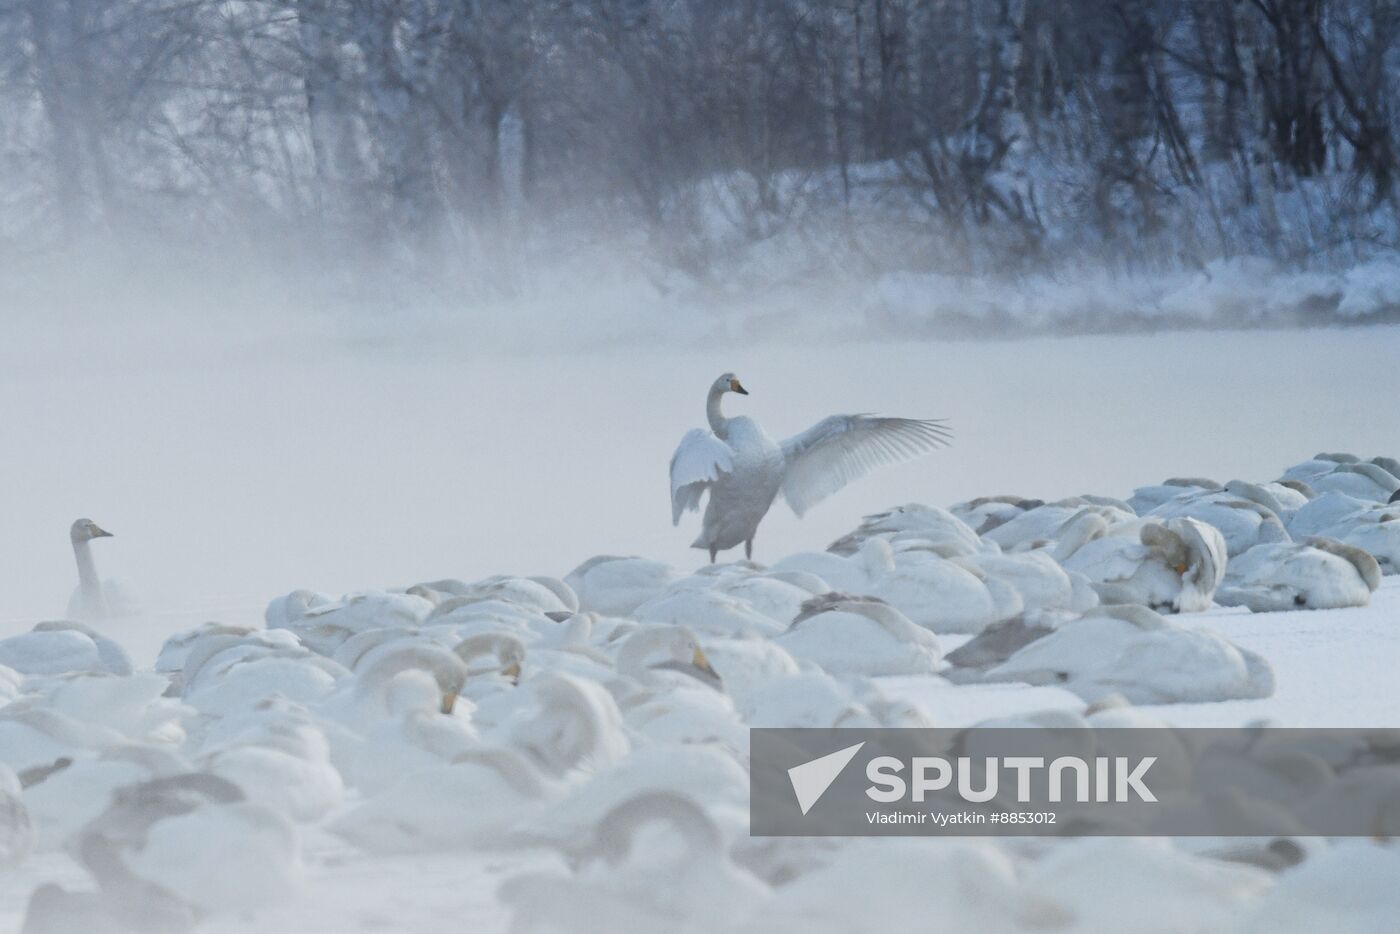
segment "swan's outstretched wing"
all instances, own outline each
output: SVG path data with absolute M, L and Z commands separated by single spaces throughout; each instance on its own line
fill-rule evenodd
M 723 441 L 711 432 L 697 428 L 690 431 L 683 437 L 671 461 L 670 468 L 673 524 L 677 524 L 683 512 L 698 509 L 701 497 L 712 482 L 733 469 L 733 450 Z
M 782 492 L 791 509 L 800 516 L 815 504 L 876 467 L 912 458 L 949 444 L 952 432 L 939 420 L 923 420 L 872 416 L 868 414 L 831 415 L 806 431 L 781 443 L 786 463 Z

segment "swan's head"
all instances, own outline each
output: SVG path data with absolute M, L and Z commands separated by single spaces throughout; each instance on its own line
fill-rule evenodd
M 102 537 L 112 537 L 112 533 L 103 529 L 90 519 L 82 518 L 75 521 L 70 529 L 70 538 L 75 544 Z
M 694 633 L 689 628 L 682 626 L 659 626 L 643 629 L 629 638 L 636 641 L 639 645 L 647 645 L 657 654 L 667 655 L 667 661 L 683 666 L 693 666 L 708 675 L 718 678 L 718 674 L 713 668 Z
M 521 669 L 527 653 L 526 645 L 517 637 L 509 633 L 491 632 L 468 637 L 455 646 L 453 651 L 469 667 L 474 660 L 485 655 L 494 655 L 497 661 L 499 673 L 513 684 L 517 684 L 521 674 Z
M 726 372 L 719 377 L 712 386 L 713 391 L 722 393 L 727 392 L 733 392 L 738 394 L 747 395 L 748 391 L 744 388 L 733 372 Z
M 618 670 L 635 677 L 645 678 L 653 666 L 678 666 L 683 669 L 692 666 L 712 678 L 719 678 L 693 632 L 684 626 L 664 625 L 648 625 L 636 629 L 622 640 L 617 656 Z
M 526 652 L 523 644 L 517 640 L 507 646 L 505 650 L 498 656 L 503 664 L 499 672 L 513 684 L 518 684 L 521 675 L 521 671 Z
M 358 697 L 386 699 L 391 682 L 401 674 L 412 669 L 419 669 L 429 675 L 436 684 L 442 714 L 451 714 L 467 675 L 466 665 L 458 656 L 438 645 L 414 642 L 399 643 L 391 642 L 367 652 L 356 670 L 355 690 Z

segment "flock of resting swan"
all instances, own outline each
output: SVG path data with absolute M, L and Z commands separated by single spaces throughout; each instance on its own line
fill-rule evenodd
M 153 664 L 135 665 L 104 623 L 134 612 L 126 595 L 97 576 L 91 543 L 110 534 L 86 518 L 70 529 L 80 579 L 70 617 L 0 641 L 0 866 L 13 867 L 37 853 L 66 851 L 89 878 L 84 886 L 41 883 L 29 897 L 24 931 L 186 931 L 213 917 L 263 911 L 294 898 L 312 857 L 300 843 L 313 830 L 370 856 L 450 850 L 557 854 L 547 868 L 507 877 L 496 894 L 515 931 L 925 931 L 932 925 L 988 931 L 1242 931 L 1383 930 L 1399 915 L 1394 847 L 1206 841 L 1193 849 L 1164 840 L 1013 841 L 760 839 L 747 836 L 747 729 L 757 726 L 937 726 L 939 709 L 899 696 L 881 678 L 914 675 L 947 690 L 1008 682 L 1055 685 L 1082 698 L 1083 708 L 1025 715 L 1015 722 L 1090 728 L 1163 723 L 1137 705 L 1268 697 L 1275 679 L 1267 659 L 1180 619 L 1218 604 L 1272 612 L 1362 606 L 1400 563 L 1400 462 L 1323 453 L 1264 483 L 1184 478 L 1138 489 L 1128 501 L 1089 495 L 1053 502 L 998 495 L 942 508 L 910 504 L 871 516 L 824 551 L 793 554 L 766 566 L 749 561 L 758 526 L 779 492 L 798 514 L 875 466 L 928 452 L 949 440 L 942 422 L 838 415 L 778 444 L 749 419 L 723 416 L 722 396 L 746 390 L 726 373 L 708 391 L 709 429 L 687 433 L 670 464 L 673 520 L 708 499 L 696 544 L 712 561 L 691 575 L 647 558 L 596 556 L 561 578 L 540 576 L 437 581 L 335 597 L 300 589 L 270 602 L 262 628 L 212 623 L 169 636 Z M 1309 808 L 1355 796 L 1377 837 L 1400 833 L 1395 777 L 1350 772 L 1344 755 L 1315 767 L 1288 792 Z M 716 565 L 717 552 L 742 544 L 747 560 Z M 945 654 L 939 636 L 963 641 Z

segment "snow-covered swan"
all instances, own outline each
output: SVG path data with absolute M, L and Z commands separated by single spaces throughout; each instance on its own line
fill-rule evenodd
M 820 501 L 876 467 L 919 456 L 949 443 L 950 431 L 940 420 L 922 420 L 855 414 L 830 416 L 802 433 L 776 444 L 750 417 L 725 418 L 720 407 L 724 393 L 748 394 L 733 373 L 724 373 L 712 384 L 706 401 L 710 431 L 694 428 L 682 438 L 670 464 L 673 525 L 686 510 L 698 510 L 702 495 L 710 493 L 700 535 L 691 546 L 708 550 L 712 563 L 719 552 L 744 543 L 746 557 L 751 557 L 755 532 L 780 490 L 788 504 L 799 517 Z

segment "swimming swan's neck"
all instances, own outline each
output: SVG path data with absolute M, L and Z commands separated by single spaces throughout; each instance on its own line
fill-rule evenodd
M 73 543 L 79 578 L 81 598 L 87 613 L 101 615 L 105 613 L 101 586 L 91 551 L 89 541 L 79 541 Z
M 721 388 L 715 387 L 710 390 L 707 400 L 707 417 L 712 431 L 722 439 L 727 438 L 729 421 L 723 414 L 721 410 L 721 400 L 724 392 Z

